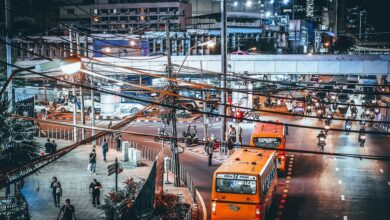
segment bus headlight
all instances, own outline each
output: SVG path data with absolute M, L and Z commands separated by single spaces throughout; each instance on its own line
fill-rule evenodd
M 212 214 L 215 215 L 216 213 L 216 202 L 214 202 L 216 201 L 212 202 L 212 208 L 211 206 L 212 212 Z

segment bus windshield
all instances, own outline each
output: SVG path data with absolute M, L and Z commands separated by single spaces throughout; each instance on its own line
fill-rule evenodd
M 256 147 L 262 147 L 273 148 L 278 147 L 281 143 L 281 138 L 275 138 L 259 137 L 255 137 L 254 136 L 253 141 Z
M 225 174 L 218 174 L 216 180 L 216 191 L 220 193 L 224 193 L 243 194 L 250 194 L 252 195 L 256 194 L 256 177 L 254 176 L 243 175 Z

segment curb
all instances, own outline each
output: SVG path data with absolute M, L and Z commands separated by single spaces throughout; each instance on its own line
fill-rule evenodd
M 96 120 L 122 120 L 128 116 L 100 116 L 100 115 L 95 117 Z M 134 121 L 136 122 L 157 123 L 162 121 L 159 119 L 138 119 Z M 176 121 L 179 123 L 191 123 L 195 122 L 197 118 L 192 118 L 194 119 L 184 121 L 180 120 Z

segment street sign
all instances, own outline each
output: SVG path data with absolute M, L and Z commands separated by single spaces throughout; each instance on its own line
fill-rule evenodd
M 108 176 L 109 176 L 115 173 L 118 174 L 123 172 L 123 169 L 121 168 L 119 168 L 119 164 L 117 163 L 112 163 L 114 164 L 110 164 L 107 168 L 108 172 Z

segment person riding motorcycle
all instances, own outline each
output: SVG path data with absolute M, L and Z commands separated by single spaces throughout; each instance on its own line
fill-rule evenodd
M 350 130 L 351 132 L 352 125 L 352 121 L 349 119 L 348 118 L 345 122 L 345 126 L 346 134 L 349 135 Z
M 324 131 L 322 129 L 317 137 L 318 139 L 318 145 L 320 148 L 322 152 L 325 145 L 325 142 L 326 136 Z
M 365 133 L 366 131 L 364 127 L 362 127 L 359 132 L 358 141 L 359 142 L 361 147 L 365 147 L 364 146 L 366 139 L 366 135 Z

